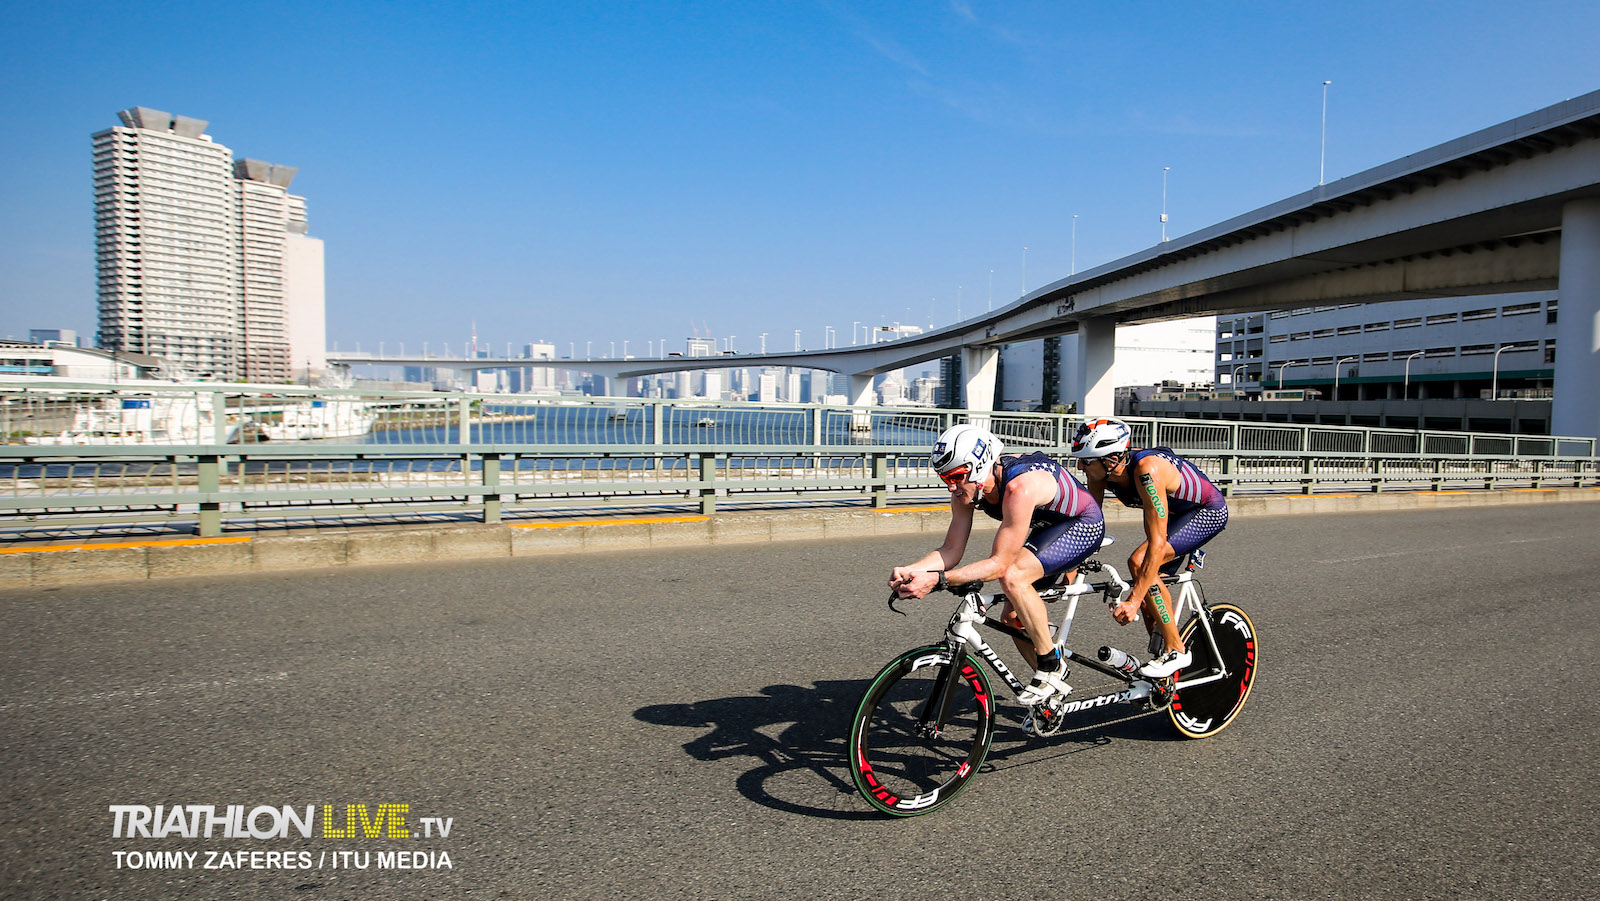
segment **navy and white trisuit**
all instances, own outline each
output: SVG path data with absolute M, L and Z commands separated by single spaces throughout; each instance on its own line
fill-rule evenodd
M 1194 464 L 1164 446 L 1133 451 L 1128 464 L 1130 474 L 1139 460 L 1152 455 L 1165 459 L 1176 468 L 1180 476 L 1180 486 L 1169 498 L 1168 542 L 1176 554 L 1169 566 L 1174 566 L 1183 556 L 1200 547 L 1225 528 L 1228 518 L 1228 511 L 1224 495 Z M 1146 500 L 1141 489 L 1131 484 L 1125 486 L 1108 481 L 1107 485 L 1123 504 L 1130 507 L 1142 507 Z
M 1056 481 L 1055 496 L 1034 509 L 1029 535 L 1023 546 L 1038 557 L 1048 578 L 1074 568 L 1100 548 L 1105 530 L 1103 514 L 1093 497 L 1075 476 L 1042 451 L 1023 455 L 1002 456 L 997 462 L 997 500 L 992 503 L 981 497 L 976 507 L 994 519 L 1001 520 L 1005 490 L 1011 480 L 1024 473 L 1042 471 L 1049 473 Z

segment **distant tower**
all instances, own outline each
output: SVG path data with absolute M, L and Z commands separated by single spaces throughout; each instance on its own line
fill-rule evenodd
M 136 106 L 118 113 L 122 125 L 93 134 L 100 347 L 163 357 L 193 376 L 279 382 L 325 367 L 322 242 L 306 236 L 305 199 L 287 193 L 295 169 L 252 160 L 233 161 L 231 150 L 203 134 L 208 122 Z

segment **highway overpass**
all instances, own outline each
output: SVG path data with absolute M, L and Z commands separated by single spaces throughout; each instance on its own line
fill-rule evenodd
M 793 353 L 613 360 L 462 359 L 331 353 L 328 361 L 345 364 L 423 365 L 464 369 L 547 366 L 618 377 L 713 367 L 797 366 L 849 373 L 855 402 L 865 402 L 872 375 L 960 353 L 968 409 L 991 409 L 1000 345 L 1075 332 L 1081 337 L 1075 379 L 1082 411 L 1111 411 L 1116 325 L 1251 310 L 1553 289 L 1561 294 L 1553 433 L 1600 437 L 1600 392 L 1560 390 L 1560 386 L 1600 382 L 1600 94 L 1598 90 L 1310 190 L 1037 289 L 997 311 L 923 335 L 883 344 Z

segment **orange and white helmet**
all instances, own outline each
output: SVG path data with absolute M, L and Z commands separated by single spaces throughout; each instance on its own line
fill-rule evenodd
M 1071 455 L 1077 458 L 1095 459 L 1126 451 L 1131 442 L 1131 432 L 1128 426 L 1119 420 L 1110 418 L 1093 418 L 1083 421 L 1072 438 Z

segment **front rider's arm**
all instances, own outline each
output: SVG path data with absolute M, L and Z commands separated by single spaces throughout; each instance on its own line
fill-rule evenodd
M 1050 478 L 1042 473 L 1027 473 L 1015 479 L 1008 485 L 1002 507 L 1002 522 L 996 534 L 990 556 L 947 573 L 948 581 L 955 582 L 990 581 L 1000 578 L 1014 563 L 1021 553 L 1030 530 L 1033 513 L 1037 506 L 1038 488 L 1034 476 Z
M 889 585 L 904 596 L 920 598 L 934 590 L 938 583 L 938 574 L 953 569 L 961 560 L 969 540 L 973 519 L 973 508 L 954 500 L 951 505 L 951 521 L 942 545 L 911 565 L 894 568 Z
M 1176 477 L 1176 472 L 1163 472 L 1162 461 L 1146 458 L 1132 474 L 1135 490 L 1139 492 L 1142 504 L 1143 524 L 1146 540 L 1144 562 L 1139 572 L 1133 574 L 1133 591 L 1131 597 L 1141 600 L 1159 578 L 1160 570 L 1170 550 L 1168 535 L 1170 484 Z M 1170 470 L 1170 463 L 1165 468 Z

